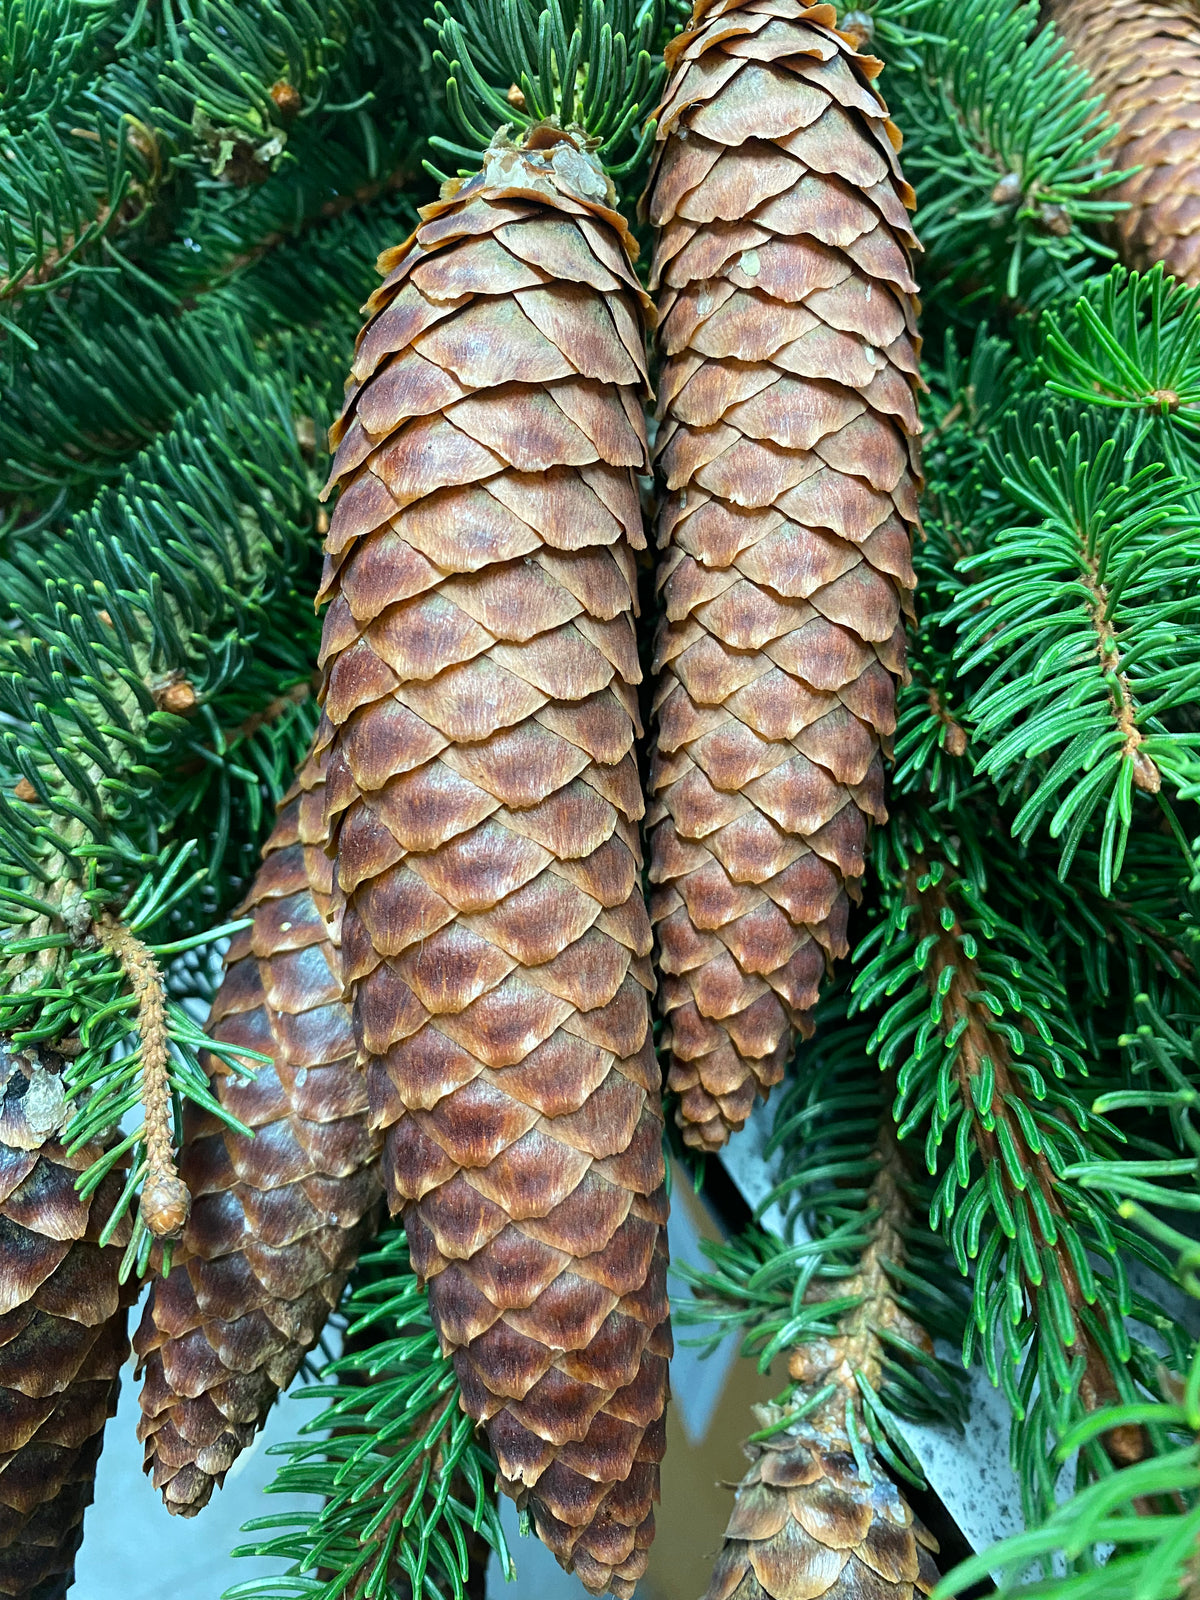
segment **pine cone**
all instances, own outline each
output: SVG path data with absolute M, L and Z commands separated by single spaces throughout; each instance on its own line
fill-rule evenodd
M 915 203 L 893 153 L 900 140 L 872 83 L 880 63 L 856 54 L 837 32 L 832 6 L 699 0 L 693 30 L 674 41 L 647 208 L 658 235 L 650 283 L 658 288 L 661 426 L 656 453 L 665 491 L 658 528 L 663 615 L 656 647 L 656 742 L 651 773 L 652 877 L 670 1077 L 687 1143 L 717 1149 L 781 1075 L 798 1031 L 806 1034 L 827 960 L 846 954 L 847 893 L 856 895 L 869 820 L 884 820 L 883 763 L 894 727 L 894 683 L 906 670 L 901 614 L 914 581 L 909 538 L 917 517 L 916 307 L 908 250 L 916 245 L 905 211 Z
M 249 1083 L 214 1064 L 209 1067 L 219 1102 L 255 1133 L 247 1139 L 210 1114 L 189 1110 L 180 1166 L 195 1201 L 168 1276 L 155 1282 L 134 1343 L 145 1376 L 139 1437 L 145 1441 L 146 1465 L 169 1510 L 190 1517 L 203 1507 L 316 1340 L 379 1216 L 378 1141 L 368 1131 L 366 1087 L 356 1059 L 349 1006 L 343 1002 L 336 926 L 329 920 L 332 865 L 324 849 L 324 773 L 310 756 L 284 802 L 246 905 L 254 924 L 233 939 L 209 1022 L 213 1038 L 270 1056 Z
M 663 1444 L 669 1346 L 660 1085 L 650 1031 L 650 933 L 639 881 L 634 549 L 644 547 L 634 473 L 645 469 L 643 297 L 629 263 L 630 238 L 600 167 L 571 136 L 544 125 L 519 150 L 497 139 L 479 176 L 425 211 L 416 235 L 379 261 L 388 278 L 372 298 L 340 423 L 332 481 L 342 485 L 327 544 L 324 707 L 339 883 L 346 896 L 342 948 L 393 1208 L 404 1210 L 414 1267 L 429 1286 L 432 1317 L 456 1364 L 468 1413 L 486 1424 L 502 1487 L 530 1509 L 539 1536 L 590 1589 L 628 1595 L 645 1566 Z
M 28 1600 L 58 1600 L 70 1586 L 106 1422 L 116 1409 L 120 1369 L 128 1352 L 127 1307 L 136 1294 L 136 1283 L 118 1284 L 118 1272 L 129 1229 L 126 1221 L 106 1247 L 97 1242 L 123 1187 L 117 1172 L 106 1176 L 88 1202 L 76 1194 L 75 1179 L 103 1153 L 97 1144 L 69 1154 L 58 1140 L 67 1112 L 55 1066 L 27 1051 L 17 1055 L 6 1045 L 0 1049 L 0 1227 L 4 1267 L 0 1289 L 0 1594 Z
M 1200 21 L 1190 0 L 1141 0 L 1117 13 L 1105 0 L 1058 0 L 1049 10 L 1062 38 L 1088 72 L 1116 129 L 1107 151 L 1119 171 L 1140 168 L 1106 196 L 1129 204 L 1129 210 L 1117 215 L 1111 229 L 1122 258 L 1132 268 L 1147 269 L 1161 260 L 1171 274 L 1190 284 L 1200 283 Z
M 938 1544 L 916 1518 L 873 1454 L 868 1451 L 869 1480 L 861 1475 L 843 1430 L 802 1420 L 761 1442 L 745 1446 L 752 1465 L 743 1478 L 704 1600 L 913 1600 L 932 1591 L 939 1577 L 932 1556 Z M 770 1426 L 784 1416 L 778 1406 L 755 1407 L 761 1427 Z

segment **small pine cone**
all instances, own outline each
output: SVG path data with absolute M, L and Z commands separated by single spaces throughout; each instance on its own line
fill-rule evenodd
M 869 821 L 884 819 L 883 772 L 893 730 L 895 682 L 905 674 L 904 612 L 914 580 L 910 550 L 919 488 L 915 285 L 910 272 L 912 194 L 895 160 L 899 137 L 872 82 L 880 63 L 857 54 L 835 30 L 834 8 L 788 0 L 698 0 L 693 28 L 673 42 L 647 209 L 658 235 L 650 284 L 657 289 L 662 367 L 657 461 L 665 489 L 658 528 L 663 614 L 656 646 L 656 737 L 651 774 L 652 877 L 665 1033 L 685 1141 L 715 1150 L 782 1074 L 797 1032 L 806 1033 L 828 959 L 846 954 L 847 895 L 856 896 Z
M 246 905 L 254 924 L 233 939 L 209 1022 L 213 1038 L 270 1056 L 249 1082 L 209 1063 L 219 1102 L 255 1133 L 248 1139 L 205 1112 L 188 1111 L 180 1165 L 194 1201 L 168 1277 L 154 1283 L 134 1345 L 145 1376 L 141 1398 L 146 1465 L 169 1510 L 190 1517 L 203 1507 L 316 1340 L 379 1216 L 378 1141 L 368 1132 L 366 1087 L 356 1056 L 349 1006 L 343 1002 L 336 928 L 329 919 L 332 867 L 324 848 L 324 771 L 310 756 L 284 802 Z
M 1117 126 L 1107 151 L 1119 171 L 1141 168 L 1105 196 L 1130 206 L 1112 224 L 1113 239 L 1127 265 L 1144 271 L 1161 260 L 1171 274 L 1190 284 L 1200 283 L 1200 21 L 1191 0 L 1141 0 L 1117 13 L 1106 0 L 1055 0 L 1048 11 L 1065 43 L 1091 75 L 1095 91 L 1103 97 L 1103 111 Z
M 861 1475 L 843 1431 L 803 1420 L 763 1441 L 745 1446 L 752 1464 L 738 1487 L 735 1504 L 704 1600 L 915 1600 L 930 1593 L 939 1578 L 933 1558 L 938 1544 L 918 1520 L 874 1456 L 868 1451 L 869 1481 Z M 777 1407 L 755 1408 L 764 1427 L 783 1417 Z
M 70 1155 L 57 1140 L 66 1112 L 57 1075 L 27 1054 L 15 1055 L 5 1045 L 0 1058 L 0 1235 L 4 1244 L 0 1286 L 0 1595 L 29 1600 L 59 1600 L 70 1586 L 106 1422 L 116 1409 L 121 1367 L 128 1353 L 127 1310 L 136 1293 L 136 1283 L 118 1284 L 118 1272 L 129 1229 L 124 1221 L 110 1244 L 100 1247 L 98 1239 L 122 1193 L 119 1174 L 108 1174 L 88 1202 L 75 1191 L 76 1177 L 103 1153 L 100 1146 L 87 1146 Z
M 543 125 L 518 149 L 497 138 L 481 174 L 429 208 L 411 240 L 384 255 L 348 391 L 331 482 L 342 485 L 327 541 L 324 736 L 332 746 L 328 788 L 345 907 L 342 949 L 376 1122 L 386 1130 L 384 1174 L 445 1347 L 453 1351 L 468 1414 L 485 1423 L 503 1488 L 528 1507 L 541 1539 L 593 1591 L 629 1595 L 646 1565 L 663 1445 L 669 1347 L 660 1081 L 650 1033 L 650 932 L 639 880 L 634 549 L 645 547 L 634 473 L 645 469 L 643 296 L 629 262 L 630 239 L 601 168 L 571 136 Z

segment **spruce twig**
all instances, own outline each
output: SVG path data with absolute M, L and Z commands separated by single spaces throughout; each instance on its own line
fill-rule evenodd
M 182 1230 L 190 1212 L 190 1195 L 176 1168 L 173 1135 L 173 1108 L 169 1074 L 170 1058 L 163 977 L 158 962 L 148 947 L 108 911 L 93 922 L 93 931 L 100 944 L 116 956 L 137 1000 L 137 1016 L 141 1045 L 140 1085 L 146 1170 L 139 1207 L 142 1218 L 158 1238 L 176 1237 Z
M 945 879 L 932 879 L 925 861 L 917 856 L 908 869 L 906 887 L 909 902 L 917 908 L 918 936 L 931 947 L 923 978 L 931 996 L 942 999 L 940 1026 L 944 1037 L 956 1037 L 955 1071 L 963 1104 L 972 1107 L 972 1134 L 987 1175 L 997 1174 L 1011 1204 L 1028 1201 L 1028 1224 L 1036 1253 L 1045 1265 L 1040 1272 L 1026 1272 L 1026 1291 L 1035 1303 L 1050 1271 L 1056 1272 L 1073 1319 L 1075 1338 L 1066 1345 L 1067 1356 L 1084 1358 L 1078 1393 L 1087 1412 L 1115 1403 L 1120 1396 L 1116 1379 L 1086 1324 L 1089 1301 L 1060 1229 L 1070 1224 L 1044 1144 L 1029 1138 L 1030 1119 L 1023 1088 L 1013 1073 L 1007 1040 L 990 1025 L 994 1015 L 982 1001 L 986 985 L 965 943 L 958 911 L 943 887 Z M 1116 1465 L 1129 1464 L 1144 1457 L 1148 1444 L 1141 1430 L 1116 1429 L 1104 1436 L 1104 1447 Z

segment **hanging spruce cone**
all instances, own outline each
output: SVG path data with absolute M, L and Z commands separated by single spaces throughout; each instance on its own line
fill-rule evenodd
M 0 1048 L 0 1235 L 3 1241 L 3 1271 L 0 1275 L 0 1535 L 0 1595 L 29 1600 L 58 1600 L 70 1586 L 106 1422 L 116 1409 L 120 1370 L 128 1352 L 127 1309 L 137 1286 L 118 1284 L 118 1272 L 129 1230 L 123 1223 L 112 1242 L 102 1248 L 97 1241 L 122 1193 L 119 1174 L 110 1173 L 87 1202 L 75 1191 L 75 1181 L 102 1153 L 100 1146 L 87 1146 L 70 1155 L 58 1141 L 67 1112 L 55 1064 L 29 1050 L 17 1055 L 6 1045 Z
M 871 1476 L 863 1476 L 842 1425 L 803 1420 L 745 1448 L 752 1464 L 741 1483 L 705 1600 L 891 1600 L 914 1600 L 931 1592 L 939 1577 L 932 1557 L 938 1544 L 916 1518 L 873 1452 L 860 1450 Z M 755 1407 L 760 1428 L 780 1422 L 784 1414 L 778 1406 Z
M 902 1164 L 891 1121 L 881 1126 L 876 1150 L 879 1166 L 869 1191 L 864 1226 L 867 1240 L 851 1276 L 817 1278 L 809 1298 L 853 1298 L 832 1336 L 813 1339 L 790 1352 L 788 1373 L 799 1386 L 795 1401 L 817 1404 L 785 1426 L 786 1412 L 777 1405 L 754 1408 L 760 1429 L 775 1428 L 768 1438 L 745 1445 L 752 1466 L 742 1480 L 705 1600 L 914 1600 L 931 1592 L 939 1577 L 933 1559 L 938 1543 L 915 1517 L 873 1447 L 864 1418 L 861 1384 L 879 1393 L 897 1346 L 933 1352 L 931 1337 L 898 1303 L 888 1274 L 905 1261 L 905 1230 L 912 1223 L 901 1179 Z
M 834 8 L 791 0 L 699 1 L 692 30 L 674 41 L 647 209 L 658 234 L 651 286 L 659 287 L 660 411 L 658 466 L 666 487 L 658 527 L 663 614 L 656 652 L 656 743 L 651 775 L 653 917 L 660 946 L 661 1000 L 683 1135 L 691 1145 L 717 1149 L 782 1073 L 797 1031 L 806 1033 L 827 960 L 846 953 L 847 895 L 856 893 L 869 821 L 884 819 L 883 762 L 894 727 L 894 687 L 906 660 L 901 618 L 913 582 L 909 536 L 917 518 L 916 305 L 910 268 L 912 192 L 899 174 L 896 132 L 871 81 L 880 68 L 833 31 Z
M 1117 125 L 1107 151 L 1117 169 L 1132 174 L 1107 196 L 1130 206 L 1112 224 L 1115 242 L 1128 266 L 1144 270 L 1161 261 L 1169 272 L 1191 285 L 1200 282 L 1200 21 L 1191 0 L 1141 0 L 1117 13 L 1105 0 L 1056 0 L 1048 10 L 1062 38 L 1091 76 L 1095 91 L 1103 97 L 1103 112 Z
M 660 1085 L 650 1033 L 650 933 L 639 882 L 634 549 L 644 546 L 634 473 L 645 468 L 643 297 L 629 263 L 630 239 L 601 168 L 574 138 L 543 124 L 517 149 L 497 138 L 478 177 L 426 210 L 415 236 L 380 259 L 386 276 L 359 342 L 331 481 L 342 485 L 327 544 L 324 713 L 332 751 L 328 786 L 345 908 L 342 951 L 377 1122 L 386 1129 L 384 1171 L 394 1209 L 404 1209 L 415 1269 L 429 1282 L 431 1313 L 456 1362 L 468 1413 L 486 1423 L 502 1487 L 530 1509 L 539 1536 L 590 1589 L 628 1595 L 645 1566 L 663 1444 L 669 1346 Z
M 366 1087 L 356 1057 L 349 1007 L 343 1002 L 336 927 L 329 919 L 332 866 L 324 849 L 324 773 L 310 756 L 284 802 L 246 905 L 254 924 L 233 939 L 209 1022 L 213 1038 L 270 1056 L 250 1083 L 216 1068 L 213 1079 L 220 1102 L 255 1133 L 252 1139 L 231 1130 L 213 1115 L 189 1111 L 180 1166 L 194 1200 L 169 1276 L 155 1282 L 134 1344 L 145 1375 L 139 1436 L 145 1441 L 146 1465 L 170 1510 L 189 1517 L 202 1508 L 315 1341 L 377 1219 L 381 1188 L 376 1169 L 378 1143 L 368 1131 Z

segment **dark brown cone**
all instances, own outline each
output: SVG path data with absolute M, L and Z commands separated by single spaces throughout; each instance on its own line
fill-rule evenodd
M 591 1591 L 629 1595 L 646 1565 L 663 1443 L 669 1348 L 660 1084 L 650 1033 L 650 931 L 639 884 L 634 549 L 644 547 L 635 473 L 645 469 L 643 297 L 629 264 L 630 239 L 600 167 L 564 133 L 542 126 L 520 151 L 497 140 L 480 175 L 424 212 L 415 236 L 379 261 L 387 280 L 371 300 L 335 442 L 338 497 L 327 544 L 323 703 L 340 886 L 346 895 L 343 950 L 392 1206 L 404 1210 L 414 1267 L 429 1284 L 432 1317 L 455 1358 L 467 1413 L 486 1424 L 502 1487 L 530 1509 L 539 1536 Z
M 931 1592 L 939 1577 L 933 1558 L 938 1544 L 915 1516 L 872 1452 L 865 1455 L 871 1478 L 862 1476 L 844 1432 L 830 1418 L 801 1421 L 745 1448 L 752 1463 L 742 1482 L 704 1600 L 915 1600 Z M 760 1426 L 766 1427 L 783 1419 L 779 1407 L 755 1407 Z
M 283 804 L 245 907 L 255 921 L 232 941 L 210 1019 L 212 1037 L 271 1057 L 248 1082 L 209 1062 L 219 1102 L 255 1133 L 248 1139 L 207 1113 L 189 1111 L 180 1165 L 194 1201 L 168 1277 L 155 1281 L 134 1343 L 144 1377 L 139 1435 L 145 1442 L 145 1463 L 169 1510 L 190 1517 L 203 1507 L 316 1340 L 379 1216 L 378 1139 L 368 1130 L 366 1086 L 356 1058 L 349 1006 L 343 1001 L 336 924 L 329 919 L 332 866 L 325 851 L 323 765 L 310 756 Z
M 66 1111 L 56 1075 L 28 1052 L 15 1056 L 5 1044 L 0 1059 L 0 1232 L 3 1266 L 0 1276 L 0 1595 L 29 1600 L 59 1600 L 70 1586 L 106 1422 L 116 1409 L 121 1366 L 128 1352 L 127 1307 L 136 1294 L 136 1283 L 118 1284 L 118 1272 L 129 1229 L 123 1222 L 111 1243 L 101 1248 L 97 1240 L 121 1194 L 122 1182 L 115 1172 L 104 1179 L 88 1203 L 76 1194 L 75 1178 L 102 1154 L 100 1145 L 87 1146 L 70 1155 L 58 1141 Z
M 905 673 L 904 613 L 913 583 L 909 540 L 918 515 L 917 307 L 910 267 L 912 194 L 895 159 L 900 139 L 872 82 L 880 67 L 834 32 L 834 8 L 791 0 L 698 1 L 693 29 L 673 42 L 647 211 L 659 234 L 650 282 L 658 291 L 661 417 L 656 456 L 665 488 L 658 528 L 663 615 L 656 648 L 656 740 L 651 772 L 652 880 L 670 1074 L 687 1143 L 717 1149 L 781 1075 L 798 1031 L 805 1034 L 828 960 L 845 954 L 848 898 L 857 893 L 869 823 L 884 820 L 883 769 L 894 727 L 894 684 Z
M 1191 285 L 1200 282 L 1200 21 L 1191 0 L 1141 0 L 1118 11 L 1104 0 L 1057 0 L 1048 10 L 1061 36 L 1092 77 L 1095 91 L 1103 96 L 1103 110 L 1117 125 L 1107 151 L 1118 170 L 1132 173 L 1105 197 L 1128 203 L 1129 209 L 1117 216 L 1111 228 L 1123 261 L 1142 271 L 1161 261 L 1172 274 Z

